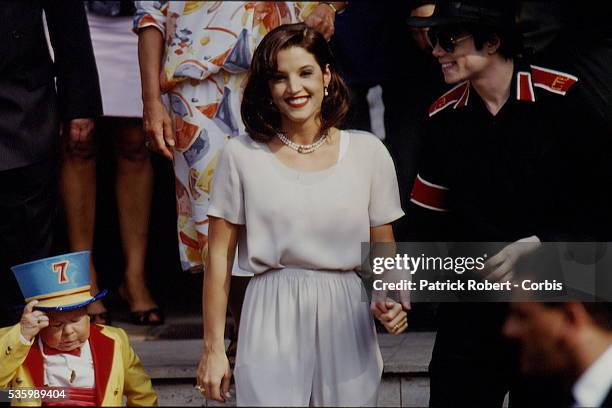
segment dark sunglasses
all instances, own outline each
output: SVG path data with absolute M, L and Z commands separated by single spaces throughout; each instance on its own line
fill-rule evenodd
M 442 49 L 448 53 L 452 53 L 455 49 L 456 44 L 473 36 L 470 34 L 460 35 L 460 33 L 450 31 L 442 30 L 437 30 L 431 29 L 427 31 L 427 37 L 430 44 L 432 48 L 435 48 L 436 44 L 439 44 Z

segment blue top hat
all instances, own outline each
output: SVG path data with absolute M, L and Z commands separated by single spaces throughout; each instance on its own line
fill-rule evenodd
M 64 311 L 83 307 L 97 300 L 106 295 L 107 291 L 103 290 L 94 297 L 90 295 L 89 267 L 90 251 L 82 251 L 42 259 L 18 265 L 11 267 L 26 301 L 38 300 L 40 302 L 35 307 L 35 309 Z

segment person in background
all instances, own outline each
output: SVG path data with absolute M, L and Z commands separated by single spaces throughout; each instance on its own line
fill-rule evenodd
M 520 348 L 520 368 L 525 374 L 551 376 L 562 390 L 568 394 L 567 406 L 580 407 L 612 407 L 612 304 L 601 302 L 582 303 L 578 302 L 556 303 L 545 303 L 526 302 L 513 304 L 503 327 L 504 335 L 517 342 Z
M 329 46 L 320 33 L 301 23 L 280 26 L 266 35 L 255 52 L 240 111 L 248 133 L 231 139 L 222 152 L 214 179 L 209 214 L 211 220 L 209 253 L 203 291 L 204 349 L 197 376 L 198 387 L 208 399 L 224 401 L 229 391 L 231 371 L 224 349 L 225 312 L 230 284 L 230 275 L 237 244 L 240 266 L 255 273 L 246 291 L 235 370 L 237 404 L 249 406 L 375 406 L 382 370 L 382 362 L 374 325 L 358 272 L 361 268 L 361 242 L 395 243 L 391 223 L 403 215 L 393 162 L 385 146 L 371 133 L 337 129 L 349 109 L 348 89 L 339 75 Z M 398 334 L 407 328 L 407 316 L 399 303 L 383 302 L 377 316 L 391 333 Z
M 388 147 L 395 164 L 400 182 L 400 195 L 404 209 L 408 206 L 411 186 L 415 177 L 424 137 L 424 130 L 429 102 L 444 89 L 444 80 L 431 53 L 431 47 L 423 37 L 424 29 L 410 29 L 405 23 L 409 15 L 427 17 L 433 13 L 433 0 L 413 0 L 408 2 L 392 3 L 364 1 L 354 3 L 337 17 L 335 33 L 331 41 L 332 49 L 351 91 L 351 109 L 343 126 L 348 129 L 373 130 L 367 96 L 372 87 L 381 86 L 384 109 L 384 143 Z M 397 240 L 404 241 L 408 232 L 401 221 L 393 225 Z
M 552 68 L 559 71 L 574 72 L 583 84 L 580 91 L 583 104 L 591 107 L 598 121 L 606 124 L 608 132 L 612 131 L 612 72 L 608 67 L 612 65 L 612 3 L 604 2 L 589 6 L 577 6 L 573 3 L 559 0 L 548 0 L 539 2 L 519 1 L 520 9 L 517 17 L 518 23 L 522 28 L 526 51 L 530 53 L 535 64 Z
M 3 39 L 0 51 L 0 212 L 0 325 L 12 324 L 20 319 L 12 305 L 21 303 L 17 286 L 9 266 L 50 255 L 53 238 L 52 228 L 57 207 L 58 151 L 61 133 L 73 140 L 83 140 L 88 138 L 94 127 L 93 119 L 102 113 L 102 108 L 96 67 L 82 2 L 75 0 L 61 2 L 35 1 L 8 1 L 3 3 L 0 15 L 0 33 Z M 44 31 L 43 10 L 54 55 L 52 60 Z
M 85 3 L 94 51 L 99 73 L 104 112 L 104 116 L 98 120 L 96 133 L 80 139 L 65 137 L 64 142 L 61 185 L 71 251 L 91 250 L 93 246 L 96 206 L 96 172 L 97 138 L 112 138 L 115 149 L 117 166 L 115 186 L 121 241 L 125 265 L 124 282 L 119 292 L 129 302 L 131 323 L 143 325 L 154 325 L 163 323 L 164 315 L 157 306 L 147 286 L 145 268 L 150 210 L 153 185 L 153 172 L 142 129 L 142 107 L 137 55 L 137 38 L 131 30 L 134 7 L 133 2 L 105 1 L 90 1 Z M 87 306 L 93 322 L 110 324 L 111 319 L 101 300 Z M 91 269 L 92 289 L 95 294 L 98 290 L 98 276 L 92 258 Z
M 207 212 L 210 200 L 212 178 L 223 147 L 229 139 L 245 131 L 238 111 L 253 51 L 267 32 L 282 24 L 303 21 L 320 31 L 329 39 L 334 31 L 335 13 L 345 8 L 345 2 L 225 2 L 214 1 L 194 2 L 138 2 L 134 28 L 139 35 L 139 53 L 144 109 L 144 126 L 150 148 L 173 161 L 176 180 L 176 191 L 178 218 L 177 225 L 181 263 L 184 270 L 199 270 L 204 265 L 208 246 L 208 219 Z M 230 309 L 238 328 L 244 294 L 250 273 L 236 266 L 233 271 L 234 278 L 230 298 Z M 161 99 L 162 92 L 169 96 L 169 107 L 165 106 Z M 229 349 L 235 349 L 235 338 Z

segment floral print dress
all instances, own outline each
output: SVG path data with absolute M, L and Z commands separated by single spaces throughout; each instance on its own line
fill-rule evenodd
M 207 252 L 208 232 L 207 214 L 212 177 L 221 151 L 228 139 L 244 132 L 240 114 L 240 103 L 248 71 L 254 50 L 265 35 L 279 25 L 300 22 L 317 6 L 318 2 L 251 2 L 217 1 L 136 1 L 137 10 L 134 21 L 134 31 L 152 26 L 160 30 L 165 40 L 165 46 L 160 79 L 162 91 L 167 94 L 175 133 L 174 163 L 178 219 L 177 226 L 181 263 L 184 270 L 199 269 Z M 233 274 L 242 275 L 236 266 Z

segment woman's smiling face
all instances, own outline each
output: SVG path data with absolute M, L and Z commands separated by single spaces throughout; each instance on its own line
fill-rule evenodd
M 297 125 L 303 125 L 315 124 L 319 115 L 324 95 L 324 87 L 329 84 L 331 77 L 329 66 L 322 70 L 313 55 L 303 48 L 299 47 L 291 47 L 280 51 L 277 55 L 277 69 L 273 78 L 268 82 L 271 96 L 273 102 L 281 114 L 283 130 Z

